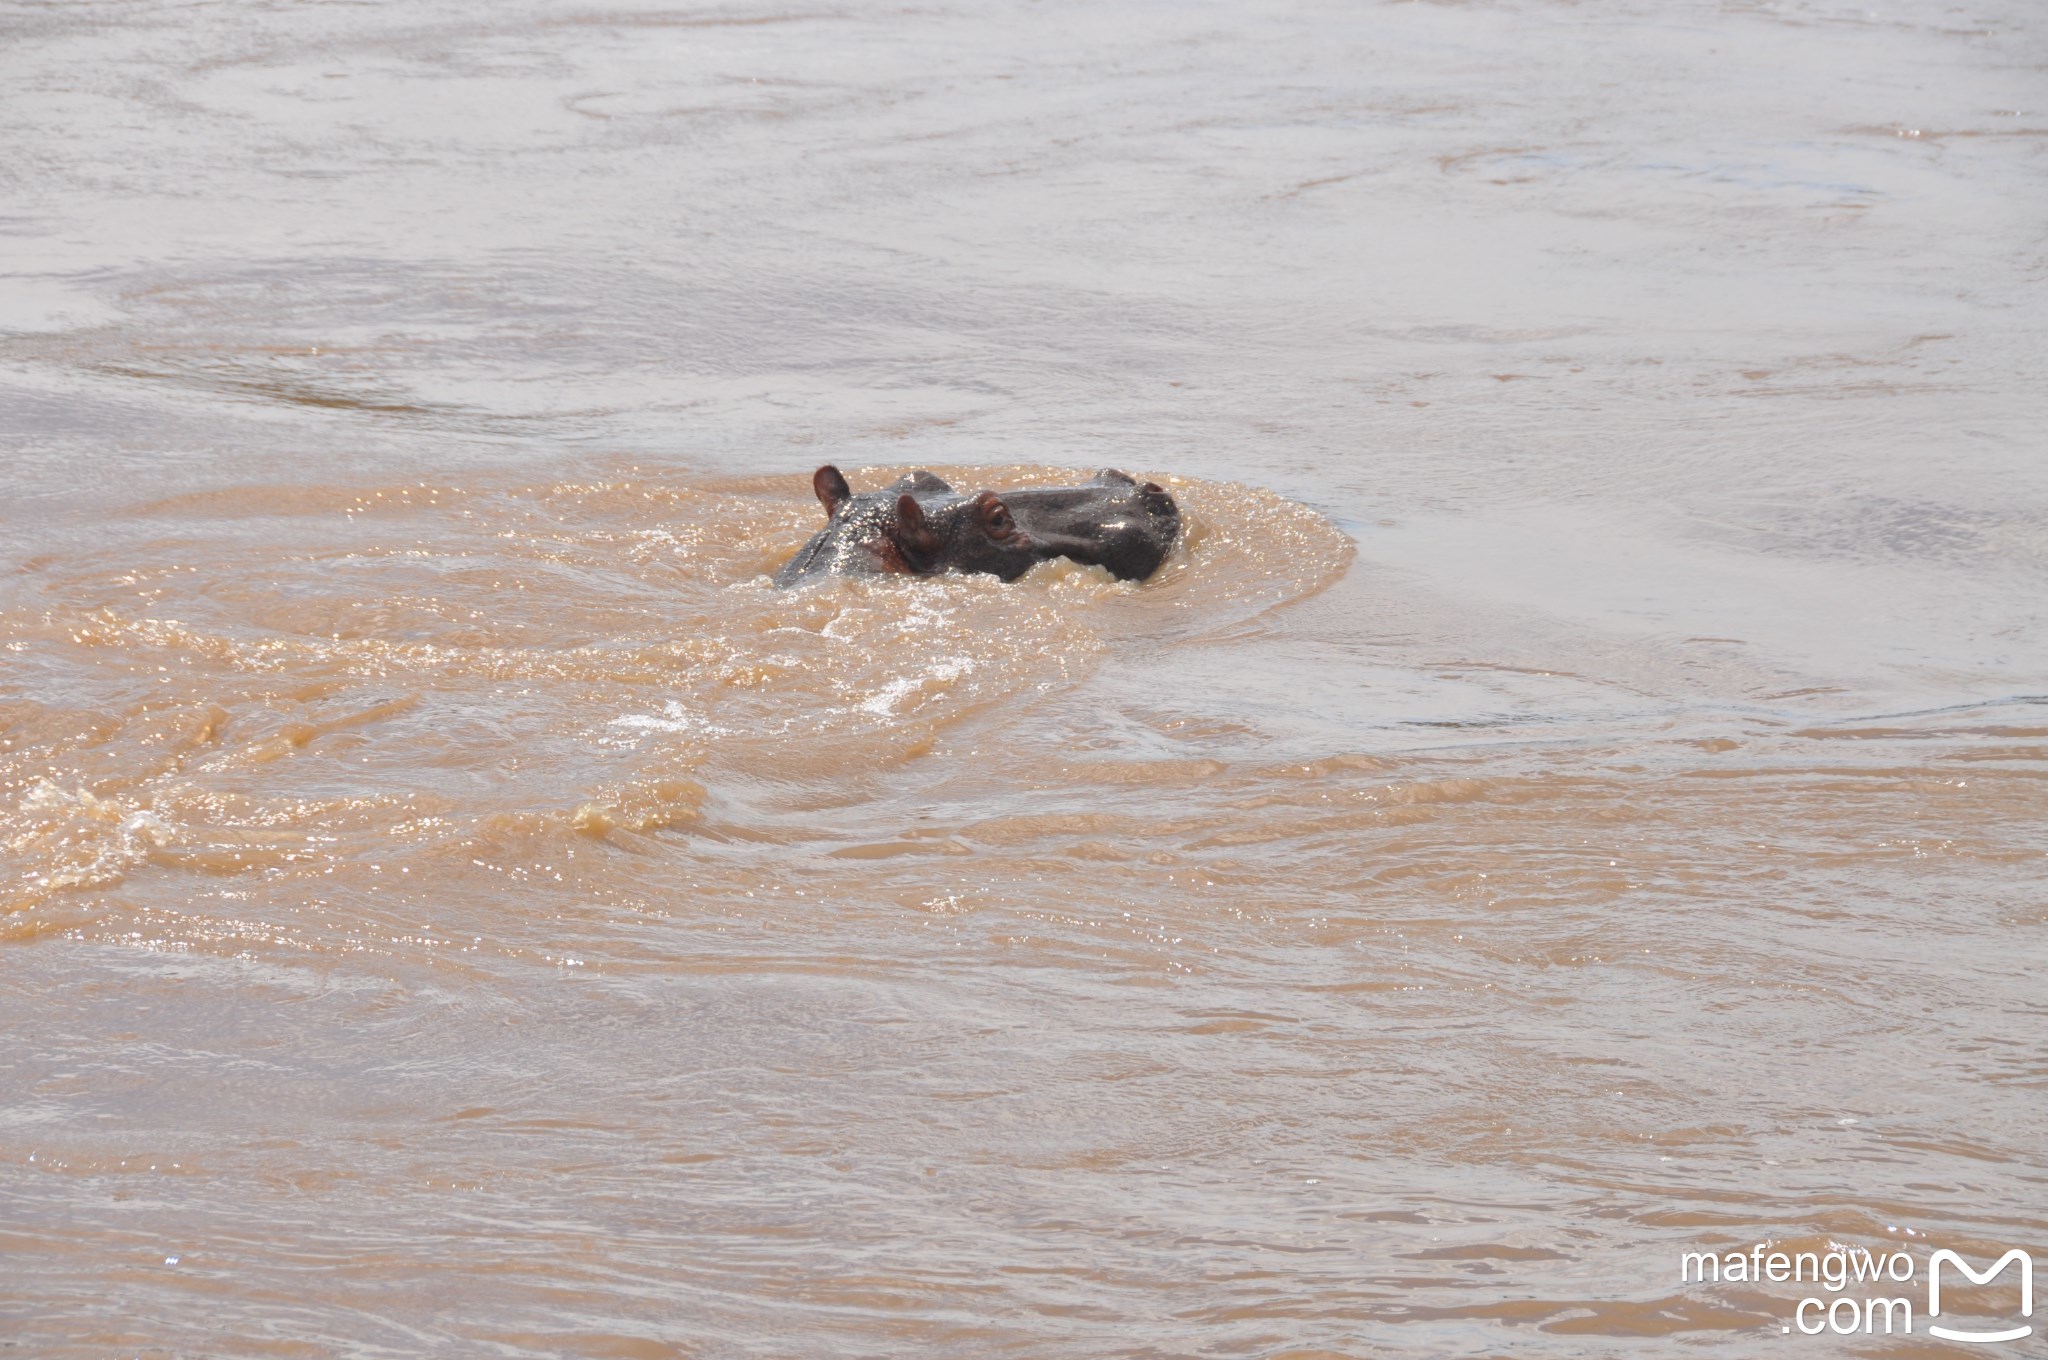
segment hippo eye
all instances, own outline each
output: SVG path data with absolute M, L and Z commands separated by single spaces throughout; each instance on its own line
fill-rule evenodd
M 1014 522 L 1006 508 L 999 505 L 991 510 L 986 519 L 986 526 L 991 536 L 999 539 L 1011 536 L 1015 530 Z

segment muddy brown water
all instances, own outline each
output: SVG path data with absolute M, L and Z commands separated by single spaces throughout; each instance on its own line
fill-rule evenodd
M 1776 3 L 961 6 L 911 10 L 643 4 L 77 4 L 0 6 L 0 1356 L 1515 1356 L 2040 1353 L 1939 1341 L 1922 1306 L 1931 1251 L 2048 1253 L 2048 399 L 2043 398 L 2048 20 L 2018 0 L 1957 7 Z M 764 578 L 818 523 L 808 473 L 829 459 L 866 487 L 913 466 L 998 490 L 1113 465 L 1169 484 L 1188 513 L 1184 547 L 1143 586 L 1053 564 L 1020 582 L 867 580 L 775 592 Z M 1682 1254 L 1907 1252 L 1912 1336 L 1788 1333 L 1813 1284 L 1681 1281 Z M 1943 1321 L 1988 1329 L 2016 1316 L 2011 1283 L 1947 1292 Z

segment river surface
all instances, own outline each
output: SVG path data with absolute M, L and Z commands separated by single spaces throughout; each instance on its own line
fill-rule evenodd
M 778 7 L 761 3 L 66 3 L 0 5 L 0 1355 L 72 1357 L 1492 1357 L 2044 1354 L 1937 1341 L 1922 1307 L 1930 1251 L 2048 1250 L 2048 14 L 2032 0 L 1866 6 L 1821 0 Z M 916 466 L 998 490 L 1119 466 L 1173 489 L 1189 532 L 1151 582 L 1047 563 L 1023 581 L 870 579 L 775 591 L 765 579 L 821 521 L 808 477 L 829 460 L 863 489 Z M 1788 1334 L 1811 1283 L 1681 1280 L 1682 1254 L 1907 1252 L 1912 1336 Z M 1952 1326 L 2012 1321 L 2011 1278 L 1945 1294 Z

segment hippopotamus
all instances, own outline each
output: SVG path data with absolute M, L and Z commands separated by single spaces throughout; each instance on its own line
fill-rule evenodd
M 1102 565 L 1121 579 L 1144 579 L 1159 567 L 1179 534 L 1179 512 L 1170 494 L 1152 482 L 1140 484 L 1125 473 L 1106 468 L 1081 486 L 1021 489 L 1001 495 L 987 489 L 965 496 L 928 470 L 913 471 L 881 491 L 855 494 L 838 468 L 826 464 L 813 473 L 812 489 L 826 510 L 827 524 L 776 573 L 775 584 L 783 588 L 822 575 L 981 573 L 1013 582 L 1038 562 L 1062 555 L 1085 565 Z

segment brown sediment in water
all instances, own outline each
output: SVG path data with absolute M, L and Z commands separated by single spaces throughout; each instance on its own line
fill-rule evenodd
M 0 794 L 22 813 L 7 848 L 5 911 L 64 914 L 91 908 L 71 890 L 114 887 L 149 865 L 231 873 L 261 868 L 287 897 L 363 860 L 404 862 L 502 824 L 599 838 L 699 821 L 704 787 L 677 772 L 711 770 L 805 807 L 924 754 L 962 725 L 1010 716 L 1086 678 L 1112 637 L 1186 646 L 1327 586 L 1352 558 L 1351 543 L 1314 513 L 1266 492 L 1168 477 L 1186 515 L 1185 546 L 1143 587 L 1062 560 L 1041 565 L 1016 589 L 987 578 L 831 581 L 782 592 L 765 579 L 816 519 L 779 476 L 688 486 L 618 467 L 584 481 L 236 488 L 151 501 L 114 512 L 123 540 L 69 557 L 43 554 L 0 622 L 0 646 L 34 654 L 54 678 L 12 701 Z M 1055 468 L 944 469 L 968 484 L 1004 488 L 1072 476 Z M 410 891 L 458 893 L 453 885 L 415 878 Z
M 2006 0 L 1958 21 L 1790 3 L 1718 10 L 1441 5 L 1235 13 L 1153 7 L 877 13 L 447 5 L 36 9 L 7 18 L 0 413 L 0 1337 L 35 1355 L 1531 1355 L 1672 1346 L 1731 1357 L 1783 1336 L 1803 1287 L 1681 1281 L 1683 1252 L 1877 1248 L 1928 1251 L 2044 1250 L 2040 993 L 2048 851 L 2048 494 L 2040 458 L 2037 78 L 2012 63 L 2043 19 Z M 1171 487 L 1188 530 L 1163 572 L 1141 585 L 1054 563 L 1022 579 L 834 580 L 776 592 L 767 577 L 819 523 L 807 475 L 829 460 L 867 487 L 918 465 L 998 491 L 1117 465 Z M 1944 1309 L 1990 1325 L 2013 1296 L 2006 1285 L 1947 1293 Z

